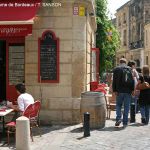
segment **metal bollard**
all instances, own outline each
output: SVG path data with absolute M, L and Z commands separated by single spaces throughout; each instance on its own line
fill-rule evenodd
M 134 123 L 135 121 L 135 103 L 131 103 L 130 110 L 130 123 Z
M 84 131 L 84 137 L 86 137 L 90 136 L 90 113 L 89 112 L 85 112 L 84 115 L 84 127 L 83 125 Z

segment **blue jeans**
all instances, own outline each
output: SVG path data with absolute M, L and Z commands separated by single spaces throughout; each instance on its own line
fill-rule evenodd
M 137 105 L 138 97 L 137 96 L 133 96 L 131 101 L 131 105 L 133 102 L 135 105 L 135 115 L 136 113 L 138 111 L 137 108 L 138 103 Z
M 122 106 L 124 106 L 123 117 L 123 125 L 127 125 L 128 123 L 128 115 L 130 107 L 130 103 L 132 99 L 132 98 L 131 94 L 127 93 L 118 93 L 117 97 L 116 98 L 116 121 L 121 120 L 122 115 L 121 108 L 122 110 Z
M 146 119 L 146 123 L 149 123 L 149 116 L 150 110 L 150 106 L 146 105 L 144 106 L 140 106 L 141 117 Z

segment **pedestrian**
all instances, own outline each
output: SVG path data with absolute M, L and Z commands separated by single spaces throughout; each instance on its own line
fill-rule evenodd
M 31 94 L 26 93 L 26 89 L 24 84 L 17 84 L 15 87 L 19 96 L 18 95 L 17 101 L 18 105 L 13 105 L 13 104 L 8 107 L 10 107 L 16 111 L 16 112 L 12 120 L 13 121 L 15 121 L 17 118 L 18 117 L 24 112 L 27 106 L 34 103 L 34 99 Z
M 145 124 L 146 126 L 149 122 L 149 118 L 150 108 L 150 77 L 149 68 L 148 66 L 144 66 L 142 70 L 142 77 L 141 75 L 138 82 L 137 89 L 139 89 L 140 90 L 139 101 L 141 116 L 141 123 Z M 146 87 L 143 85 L 147 84 L 147 86 Z
M 140 90 L 137 90 L 136 88 L 136 92 L 134 94 L 137 98 L 137 102 L 136 113 L 138 113 L 140 109 L 139 102 L 139 100 Z M 142 76 L 142 69 L 139 67 L 137 67 L 136 70 L 138 73 L 139 77 Z
M 130 60 L 128 63 L 128 66 L 131 67 L 132 71 L 132 73 L 134 81 L 134 95 L 132 97 L 131 105 L 134 105 L 135 106 L 135 110 L 134 110 L 136 114 L 137 108 L 136 110 L 137 106 L 137 103 L 139 95 L 139 90 L 136 89 L 137 84 L 139 79 L 139 74 L 136 69 L 136 62 L 134 60 Z
M 114 94 L 115 92 L 116 98 L 116 121 L 115 126 L 118 127 L 123 120 L 123 126 L 126 127 L 128 123 L 128 116 L 130 105 L 130 103 L 132 98 L 131 94 L 132 95 L 134 91 L 134 81 L 131 70 L 131 67 L 127 66 L 127 62 L 125 58 L 121 58 L 120 61 L 120 65 L 116 67 L 113 71 L 113 81 L 112 86 Z M 122 114 L 121 109 L 122 111 L 122 106 L 124 106 L 123 119 L 122 121 Z

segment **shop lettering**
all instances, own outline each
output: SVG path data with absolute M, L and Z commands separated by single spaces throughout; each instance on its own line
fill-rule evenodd
M 42 4 L 38 3 L 15 3 L 17 2 L 12 3 L 8 2 L 10 3 L 0 3 L 0 7 L 40 7 L 38 6 L 47 7 L 61 7 L 62 5 L 62 4 L 58 2 L 58 3 L 55 2 L 51 3 L 53 2 L 47 3 L 40 3 Z
M 34 7 L 36 5 L 33 3 L 15 3 L 15 5 L 13 6 L 18 7 Z
M 9 5 L 6 3 L 0 3 L 0 7 L 7 7 Z
M 45 7 L 61 7 L 61 3 L 42 3 L 42 6 Z
M 5 33 L 8 34 L 15 33 L 19 33 L 23 31 L 26 31 L 28 29 L 26 28 L 1 28 L 0 31 L 1 34 Z
M 35 7 L 40 6 L 40 3 L 0 3 L 0 7 Z

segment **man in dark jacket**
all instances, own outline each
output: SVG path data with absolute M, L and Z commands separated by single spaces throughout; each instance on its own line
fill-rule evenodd
M 112 88 L 114 93 L 115 91 L 116 97 L 116 121 L 115 126 L 119 126 L 122 120 L 121 121 L 122 116 L 122 112 L 121 111 L 122 105 L 124 105 L 123 120 L 123 125 L 124 127 L 127 126 L 128 122 L 128 115 L 130 106 L 130 102 L 132 98 L 132 94 L 134 90 L 134 80 L 132 74 L 131 68 L 130 67 L 126 65 L 126 61 L 127 62 L 125 58 L 121 58 L 120 61 L 120 65 L 116 67 L 113 71 L 113 81 Z

